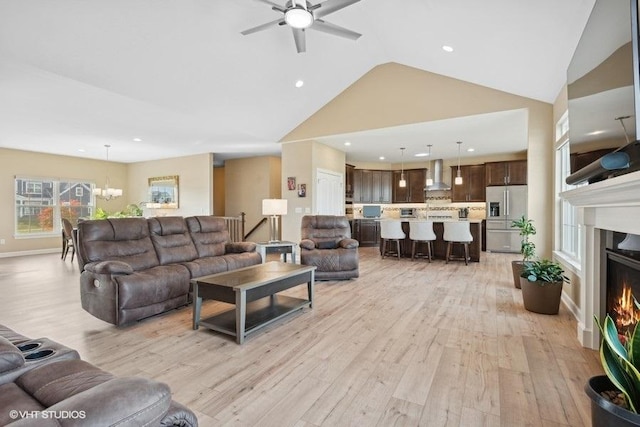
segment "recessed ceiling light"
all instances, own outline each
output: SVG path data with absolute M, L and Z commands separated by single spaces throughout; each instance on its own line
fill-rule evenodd
M 450 53 L 454 51 L 453 47 L 452 47 L 448 45 L 443 45 L 442 48 L 444 51 Z
M 141 142 L 143 140 L 140 138 L 133 138 L 133 141 L 137 142 Z
M 350 146 L 351 144 L 351 142 L 349 141 L 347 141 L 343 144 L 346 146 Z
M 417 157 L 425 157 L 429 155 L 428 153 L 418 153 L 413 156 Z
M 85 152 L 86 150 L 82 148 L 81 148 L 76 151 L 80 152 Z
M 304 81 L 302 80 L 297 80 L 295 83 L 295 87 L 297 88 L 301 88 L 304 84 Z
M 473 148 L 467 148 L 467 152 L 473 152 L 476 150 Z
M 380 156 L 379 159 L 380 160 L 385 160 L 385 157 L 384 156 Z

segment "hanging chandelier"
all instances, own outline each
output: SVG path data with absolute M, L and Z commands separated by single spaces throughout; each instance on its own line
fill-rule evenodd
M 108 163 L 107 165 L 107 174 L 104 187 L 101 188 L 97 187 L 92 190 L 92 194 L 96 197 L 108 201 L 114 198 L 119 197 L 123 195 L 123 189 L 111 188 L 110 186 L 110 182 L 108 174 Z M 106 144 L 105 146 L 106 150 L 106 161 L 109 162 L 109 151 L 110 145 Z
M 406 187 L 406 182 L 404 174 L 403 165 L 403 157 L 405 148 L 400 148 L 401 152 L 401 157 L 402 161 L 401 166 L 401 174 L 399 182 L 399 187 L 403 188 Z
M 455 185 L 462 185 L 463 181 L 460 168 L 460 150 L 462 142 L 463 141 L 459 141 L 457 142 L 458 146 L 458 160 L 457 173 L 454 182 Z

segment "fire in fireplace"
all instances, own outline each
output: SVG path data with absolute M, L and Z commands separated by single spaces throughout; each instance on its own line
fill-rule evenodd
M 640 319 L 640 304 L 638 300 L 640 296 L 640 245 L 636 246 L 635 242 L 640 243 L 640 236 L 628 235 L 622 233 L 610 232 L 606 252 L 606 261 L 607 299 L 606 312 L 613 318 L 620 336 L 625 337 L 629 336 Z

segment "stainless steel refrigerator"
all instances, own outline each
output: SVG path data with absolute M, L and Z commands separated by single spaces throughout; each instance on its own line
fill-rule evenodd
M 519 235 L 519 230 L 511 227 L 512 221 L 519 218 L 523 215 L 527 214 L 527 185 L 515 185 L 513 186 L 494 186 L 486 188 L 486 212 L 487 216 L 486 227 L 486 247 L 487 251 L 498 252 L 520 252 L 521 238 Z

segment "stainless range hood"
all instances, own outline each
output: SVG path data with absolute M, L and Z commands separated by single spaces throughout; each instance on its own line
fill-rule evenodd
M 433 170 L 433 180 L 434 182 L 432 186 L 428 186 L 427 189 L 429 191 L 439 190 L 437 191 L 451 190 L 451 187 L 445 183 L 444 184 L 443 177 L 443 159 L 437 159 L 432 162 L 434 163 Z

